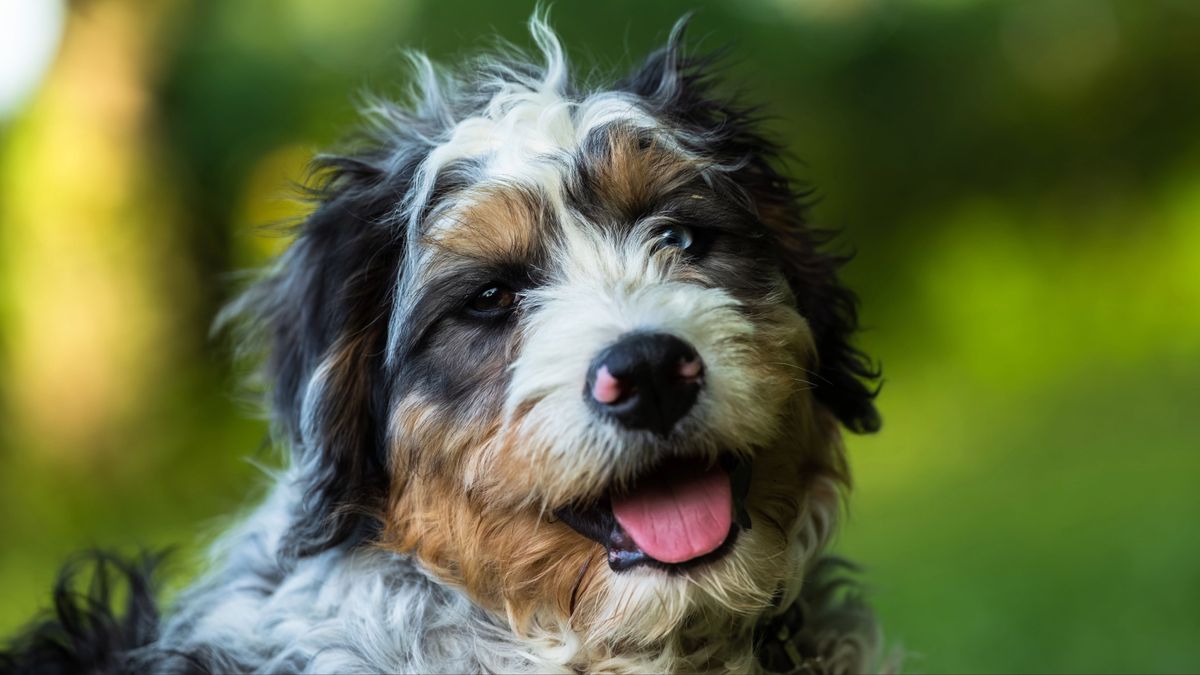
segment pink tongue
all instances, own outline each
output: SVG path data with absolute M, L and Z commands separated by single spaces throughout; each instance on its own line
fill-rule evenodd
M 666 563 L 681 563 L 706 554 L 718 548 L 728 536 L 732 518 L 732 500 L 729 474 L 724 469 L 715 467 L 706 470 L 685 466 L 672 466 L 659 473 L 629 494 L 612 498 L 612 509 L 616 520 L 642 551 L 656 560 Z

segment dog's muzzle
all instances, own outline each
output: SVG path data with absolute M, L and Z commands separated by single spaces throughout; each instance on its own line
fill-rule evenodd
M 594 503 L 570 505 L 558 510 L 559 517 L 576 531 L 606 546 L 610 566 L 618 571 L 645 564 L 671 569 L 716 559 L 732 546 L 740 528 L 750 526 L 744 507 L 749 467 L 729 455 L 714 463 L 712 456 L 690 455 L 676 451 L 659 459 L 629 483 L 611 486 L 606 497 Z M 628 334 L 600 352 L 589 366 L 583 394 L 590 409 L 628 431 L 648 431 L 665 440 L 692 410 L 704 386 L 705 366 L 696 348 L 679 338 L 665 333 L 639 332 Z

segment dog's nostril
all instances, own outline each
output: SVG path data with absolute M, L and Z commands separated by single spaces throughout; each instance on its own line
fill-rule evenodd
M 622 397 L 622 389 L 620 381 L 614 377 L 606 366 L 601 366 L 596 372 L 595 379 L 591 391 L 593 399 L 602 404 L 614 404 Z
M 590 366 L 584 395 L 595 410 L 631 429 L 647 429 L 663 435 L 667 435 L 695 403 L 702 384 L 704 368 L 701 358 L 691 345 L 671 335 L 655 333 L 636 333 L 624 337 L 600 353 Z
M 702 372 L 702 363 L 697 355 L 692 357 L 685 357 L 681 359 L 678 372 L 680 376 L 686 379 L 691 379 L 698 378 Z

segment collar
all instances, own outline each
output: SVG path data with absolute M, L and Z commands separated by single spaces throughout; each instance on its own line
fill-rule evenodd
M 827 672 L 827 664 L 818 652 L 818 648 L 806 631 L 806 612 L 800 599 L 786 609 L 760 622 L 754 629 L 755 657 L 763 673 L 797 675 L 815 675 Z

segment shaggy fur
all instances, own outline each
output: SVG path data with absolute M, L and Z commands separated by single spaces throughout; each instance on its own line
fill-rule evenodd
M 410 103 L 368 105 L 366 132 L 347 152 L 318 158 L 313 213 L 299 226 L 295 243 L 225 317 L 243 328 L 248 353 L 261 354 L 277 439 L 291 457 L 264 503 L 215 545 L 206 575 L 179 596 L 160 621 L 144 569 L 101 558 L 93 594 L 74 597 L 68 580 L 56 595 L 57 616 L 18 639 L 0 659 L 5 671 L 306 672 L 521 672 L 860 671 L 874 667 L 875 628 L 865 607 L 845 593 L 821 551 L 835 529 L 841 495 L 850 483 L 838 424 L 861 433 L 879 428 L 870 384 L 879 375 L 849 340 L 856 329 L 855 298 L 835 277 L 842 260 L 824 251 L 827 235 L 806 226 L 800 197 L 776 167 L 777 148 L 758 132 L 754 113 L 714 94 L 711 59 L 683 56 L 681 21 L 667 45 L 615 86 L 592 88 L 572 82 L 562 48 L 541 17 L 530 22 L 542 59 L 536 66 L 515 55 L 485 57 L 452 75 L 415 56 L 418 86 Z M 557 517 L 570 509 L 601 508 L 667 462 L 749 466 L 746 497 L 728 543 L 696 564 L 617 566 L 601 543 Z M 704 359 L 703 387 L 690 411 L 666 434 L 631 429 L 597 413 L 580 394 L 592 359 L 625 336 L 650 331 L 684 340 Z M 110 571 L 131 583 L 124 620 L 111 618 Z M 506 297 L 499 309 L 479 299 Z

